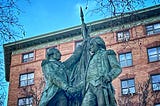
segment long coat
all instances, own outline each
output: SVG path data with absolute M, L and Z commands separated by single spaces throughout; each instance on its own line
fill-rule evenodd
M 64 65 L 60 62 L 55 60 L 56 61 L 53 61 L 43 60 L 42 65 L 42 70 L 44 74 L 46 83 L 45 87 L 42 94 L 41 100 L 39 106 L 46 106 L 49 101 L 50 100 L 54 97 L 58 90 L 59 89 L 65 89 L 65 88 L 68 84 L 68 78 L 66 73 L 66 69 Z
M 86 89 L 88 89 L 89 84 L 91 84 L 96 87 L 100 85 L 103 86 L 104 93 L 106 102 L 106 106 L 114 106 L 116 105 L 114 94 L 114 90 L 112 84 L 111 85 L 112 80 L 118 76 L 121 72 L 122 70 L 118 61 L 117 60 L 115 52 L 112 50 L 107 50 L 101 49 L 97 51 L 91 58 L 88 66 L 86 80 Z M 113 105 L 114 103 L 115 105 Z
M 58 90 L 58 89 L 62 89 L 65 90 L 68 85 L 69 87 L 68 76 L 70 76 L 70 68 L 72 68 L 74 64 L 78 61 L 82 53 L 82 48 L 80 45 L 79 48 L 78 46 L 74 52 L 73 52 L 72 56 L 65 61 L 63 62 L 58 61 L 54 60 L 54 61 L 47 60 L 43 60 L 41 65 L 43 74 L 44 74 L 46 84 L 42 94 L 41 99 L 39 105 L 40 106 L 46 106 L 51 99 L 52 98 L 54 97 Z

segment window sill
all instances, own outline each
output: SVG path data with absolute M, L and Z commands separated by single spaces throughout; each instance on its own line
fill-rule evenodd
M 151 93 L 159 93 L 160 91 L 160 90 L 155 90 L 155 91 L 152 89 Z
M 156 61 L 149 62 L 148 60 L 148 64 L 153 63 L 160 62 L 160 60 L 158 60 Z
M 18 86 L 18 88 L 25 88 L 30 87 L 35 85 L 36 84 L 32 84 L 30 85 L 22 86 Z
M 135 93 L 132 94 L 121 94 L 121 96 L 126 97 L 138 95 Z
M 126 66 L 121 68 L 124 69 L 122 68 L 126 69 L 124 68 L 130 68 L 134 66 L 135 65 L 130 65 L 132 66 Z
M 160 35 L 160 33 L 154 33 L 156 34 L 152 34 L 148 35 L 146 34 L 147 37 Z

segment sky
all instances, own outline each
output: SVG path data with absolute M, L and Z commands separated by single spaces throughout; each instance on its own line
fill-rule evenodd
M 94 9 L 92 8 L 96 7 L 96 2 L 95 4 L 94 0 L 89 0 L 88 6 L 87 10 L 85 9 L 87 0 L 16 0 L 18 1 L 18 5 L 19 7 L 22 11 L 19 17 L 19 23 L 24 26 L 24 29 L 26 33 L 25 39 L 26 38 L 39 35 L 46 33 L 52 32 L 79 25 L 81 24 L 79 10 L 80 12 L 80 6 L 82 6 L 85 17 L 84 16 L 85 20 L 86 23 L 91 22 L 105 18 L 105 16 L 103 15 L 92 14 L 88 14 L 88 11 Z M 153 5 L 153 3 L 151 3 L 151 0 L 145 0 L 147 6 Z
M 85 4 L 86 6 L 85 0 L 30 0 L 30 2 L 25 1 L 23 0 L 19 0 L 19 6 L 22 10 L 19 21 L 20 24 L 24 25 L 24 28 L 26 32 L 26 37 L 29 37 L 38 35 L 46 33 L 60 30 L 71 27 L 76 26 L 81 24 L 79 10 L 80 12 L 80 6 L 82 6 L 85 16 L 85 22 L 89 22 L 96 21 L 94 20 L 105 18 L 102 16 L 97 16 L 95 17 L 90 15 L 86 15 Z

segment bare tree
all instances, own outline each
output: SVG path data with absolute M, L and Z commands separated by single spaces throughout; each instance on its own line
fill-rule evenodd
M 21 11 L 18 7 L 18 5 L 17 5 L 15 0 L 1 0 L 0 3 L 0 18 L 1 16 L 0 21 L 0 34 L 1 44 L 5 44 L 3 43 L 11 41 L 24 37 L 22 35 L 26 34 L 25 33 L 22 25 L 19 24 L 19 22 L 18 17 Z
M 149 1 L 155 5 L 160 3 L 160 0 L 150 0 L 152 1 L 148 0 L 84 0 L 86 3 L 85 9 L 88 9 L 88 12 L 94 14 L 94 13 L 98 14 L 102 14 L 102 15 L 106 16 L 106 15 L 110 17 L 111 16 L 121 15 L 127 13 L 125 12 L 130 12 L 134 11 L 138 9 L 144 8 L 148 5 L 147 2 Z
M 4 103 L 4 102 L 7 97 L 7 93 L 5 89 L 6 86 L 8 86 L 4 83 L 0 83 L 0 106 L 5 106 Z
M 32 101 L 29 102 L 33 102 L 34 106 L 39 106 L 40 98 L 43 91 L 44 85 L 45 87 L 45 82 L 43 77 L 38 80 L 38 84 L 28 86 L 24 87 L 21 88 L 20 95 L 26 97 L 33 97 Z
M 16 0 L 0 0 L 0 87 L 2 88 L 0 88 L 2 92 L 1 91 L 0 98 L 0 105 L 3 106 L 4 104 L 5 99 L 7 96 L 6 86 L 5 86 L 6 84 L 4 70 L 3 48 L 3 44 L 8 42 L 15 41 L 24 37 L 25 33 L 25 32 L 22 25 L 19 24 L 19 19 L 18 21 L 19 15 L 21 12 L 21 11 L 18 7 Z
M 136 91 L 138 91 L 134 94 L 128 93 L 127 95 L 123 95 L 119 96 L 118 101 L 118 105 L 121 106 L 153 106 L 155 101 L 158 101 L 160 98 L 160 92 L 156 92 L 152 90 L 151 84 L 151 80 L 149 78 L 148 80 L 141 83 L 138 83 L 136 87 L 137 88 Z

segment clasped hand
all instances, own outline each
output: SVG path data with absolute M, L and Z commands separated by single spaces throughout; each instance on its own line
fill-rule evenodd
M 79 88 L 75 87 L 73 87 L 69 86 L 66 91 L 67 96 L 70 98 L 72 98 L 76 96 L 78 96 L 82 93 L 80 92 L 81 90 Z

